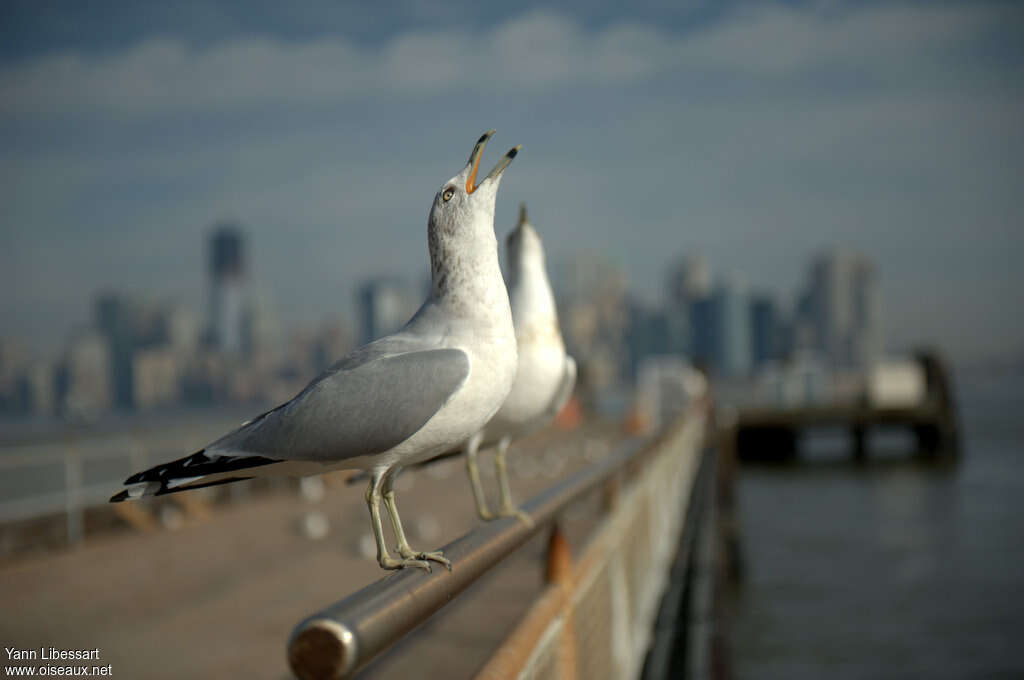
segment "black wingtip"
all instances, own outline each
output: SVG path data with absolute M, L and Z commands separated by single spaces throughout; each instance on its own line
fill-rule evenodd
M 509 159 L 513 159 L 517 156 L 519 149 L 517 148 L 513 148 L 506 154 Z
M 124 501 L 128 499 L 129 495 L 128 490 L 123 490 L 110 498 L 108 502 L 115 503 Z

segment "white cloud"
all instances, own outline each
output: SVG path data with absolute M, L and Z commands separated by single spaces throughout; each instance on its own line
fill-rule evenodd
M 730 72 L 779 77 L 792 76 L 815 70 L 834 69 L 869 71 L 881 76 L 901 69 L 908 63 L 934 62 L 937 56 L 949 58 L 951 50 L 967 42 L 983 38 L 986 30 L 1002 21 L 999 12 L 968 6 L 936 5 L 879 5 L 863 8 L 850 7 L 817 11 L 778 6 L 744 10 L 714 30 L 699 34 L 685 44 L 694 68 L 720 68 Z
M 256 106 L 288 107 L 382 96 L 437 95 L 463 91 L 535 91 L 556 85 L 589 83 L 607 86 L 659 73 L 774 78 L 798 76 L 810 70 L 830 68 L 856 69 L 883 77 L 981 36 L 1001 19 L 996 13 L 955 6 L 885 6 L 854 11 L 818 12 L 771 6 L 745 9 L 701 31 L 676 36 L 653 26 L 619 23 L 591 33 L 564 16 L 546 12 L 531 13 L 481 33 L 464 30 L 403 34 L 377 46 L 362 47 L 340 38 L 296 44 L 265 38 L 238 39 L 204 48 L 191 48 L 174 39 L 151 39 L 111 56 L 86 56 L 75 53 L 56 54 L 0 69 L 0 114 L 8 116 L 99 114 L 125 116 L 240 110 Z

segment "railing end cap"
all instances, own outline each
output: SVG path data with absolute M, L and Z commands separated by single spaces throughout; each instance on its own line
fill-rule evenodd
M 327 678 L 340 680 L 347 677 L 354 671 L 357 660 L 357 642 L 354 634 L 347 627 L 336 621 L 324 618 L 313 618 L 305 621 L 295 628 L 288 645 L 288 659 L 292 670 L 301 680 Z

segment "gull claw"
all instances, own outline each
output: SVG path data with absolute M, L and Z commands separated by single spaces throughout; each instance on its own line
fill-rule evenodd
M 450 571 L 452 571 L 451 562 L 444 555 L 442 551 L 426 552 L 420 552 L 411 550 L 401 552 L 403 556 L 406 560 L 421 561 L 433 561 L 443 565 Z
M 426 570 L 429 574 L 432 571 L 428 562 L 414 557 L 403 557 L 402 559 L 388 558 L 380 561 L 381 568 L 389 570 L 393 570 L 402 569 L 408 567 L 414 567 Z

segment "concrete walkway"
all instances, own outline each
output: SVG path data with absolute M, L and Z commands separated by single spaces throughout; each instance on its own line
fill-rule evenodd
M 322 501 L 312 502 L 295 492 L 280 492 L 217 508 L 209 519 L 188 523 L 177 531 L 127 532 L 87 540 L 83 547 L 0 566 L 0 644 L 7 648 L 99 649 L 99 665 L 111 664 L 114 678 L 289 678 L 284 645 L 298 620 L 383 576 L 376 564 L 362 486 L 345 487 L 335 475 Z M 404 678 L 443 668 L 447 680 L 470 677 L 519 619 L 542 586 L 544 536 L 540 536 L 368 670 L 365 677 Z M 413 546 L 433 550 L 465 533 L 477 523 L 461 459 L 453 459 L 430 471 L 406 472 L 398 484 L 400 508 Z M 523 500 L 601 455 L 618 438 L 613 429 L 589 427 L 572 433 L 546 432 L 512 451 L 510 459 L 516 496 Z M 596 501 L 572 510 L 566 521 L 571 543 L 582 544 L 595 515 Z M 329 522 L 329 534 L 317 541 L 299 529 L 309 512 L 322 512 Z M 81 663 L 33 661 L 28 665 Z M 490 455 L 485 453 L 483 468 L 491 470 Z M 485 476 L 485 485 L 494 488 L 493 476 Z M 3 665 L 17 665 L 2 653 Z

